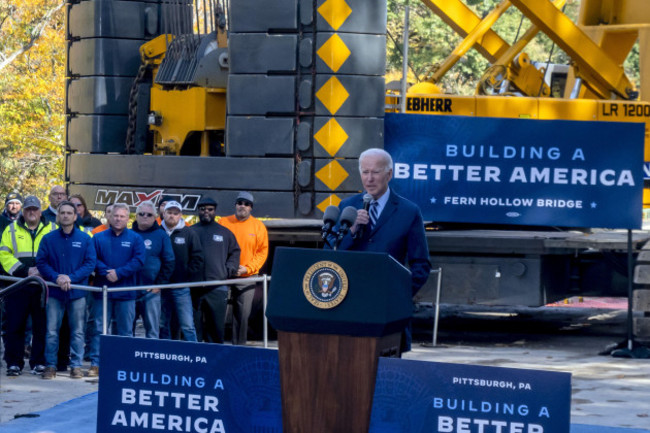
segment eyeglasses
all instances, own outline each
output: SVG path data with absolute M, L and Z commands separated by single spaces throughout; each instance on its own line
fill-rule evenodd
M 78 203 L 74 206 L 79 207 L 83 207 L 85 206 L 81 203 Z
M 146 218 L 152 217 L 155 215 L 151 213 L 148 213 L 140 212 L 139 211 L 138 216 L 143 217 L 148 217 Z
M 240 200 L 236 202 L 237 205 L 242 206 L 252 207 L 252 203 L 249 201 Z
M 60 197 L 62 196 L 66 196 L 66 193 L 64 192 L 52 192 L 51 195 Z
M 200 211 L 205 211 L 212 212 L 216 210 L 216 208 L 214 207 L 199 206 L 198 209 Z

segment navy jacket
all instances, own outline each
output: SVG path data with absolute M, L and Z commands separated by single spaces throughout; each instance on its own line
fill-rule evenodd
M 95 286 L 121 287 L 137 285 L 137 274 L 143 268 L 145 261 L 145 247 L 142 238 L 130 229 L 126 229 L 117 237 L 111 228 L 97 234 L 92 238 L 96 249 L 97 257 Z M 109 293 L 109 299 L 131 300 L 136 298 L 136 291 L 119 292 Z M 109 282 L 106 276 L 108 269 L 115 269 L 119 280 L 114 283 Z M 97 299 L 101 298 L 101 293 L 96 292 L 92 293 Z
M 56 282 L 57 277 L 62 274 L 68 276 L 73 284 L 87 285 L 89 276 L 95 268 L 96 262 L 96 252 L 91 237 L 74 226 L 72 232 L 68 235 L 60 228 L 45 235 L 41 241 L 36 258 L 36 265 L 40 273 L 47 281 Z M 85 291 L 76 289 L 65 292 L 58 287 L 49 286 L 49 295 L 62 301 L 77 299 L 85 296 Z
M 371 231 L 365 230 L 361 238 L 354 238 L 349 232 L 343 239 L 339 246 L 340 250 L 387 252 L 399 262 L 409 266 L 412 274 L 412 296 L 424 285 L 428 277 L 431 267 L 421 212 L 415 204 L 397 194 L 391 189 L 389 198 L 376 224 Z M 349 205 L 362 210 L 364 192 L 342 201 L 338 207 L 342 210 Z
M 175 258 L 170 239 L 166 232 L 155 222 L 149 229 L 142 231 L 138 226 L 137 221 L 132 224 L 132 230 L 143 238 L 146 254 L 145 265 L 138 275 L 138 285 L 168 284 L 175 267 Z
M 46 210 L 42 211 L 42 215 L 45 219 L 47 221 L 56 223 L 56 219 L 57 215 L 56 213 L 52 211 L 52 210 L 48 205 L 48 208 Z
M 402 264 L 408 264 L 411 271 L 411 290 L 413 296 L 422 287 L 428 278 L 431 267 L 429 260 L 429 253 L 421 213 L 417 205 L 398 195 L 391 188 L 389 198 L 375 226 L 370 230 L 365 230 L 362 237 L 354 237 L 349 233 L 344 237 L 339 246 L 339 250 L 386 252 Z M 338 206 L 341 210 L 348 206 L 352 206 L 358 209 L 363 209 L 363 197 L 366 193 L 361 193 L 342 201 Z M 411 327 L 410 323 L 404 331 L 403 338 L 401 343 L 402 351 L 409 351 L 411 347 Z

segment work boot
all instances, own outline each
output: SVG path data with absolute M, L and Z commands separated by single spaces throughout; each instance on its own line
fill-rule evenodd
M 51 367 L 46 367 L 43 372 L 41 377 L 44 379 L 50 380 L 56 378 L 56 369 L 57 368 L 49 366 Z
M 87 377 L 98 377 L 99 375 L 99 367 L 97 366 L 91 366 L 88 371 L 87 373 Z
M 74 379 L 83 378 L 84 376 L 82 369 L 79 367 L 75 367 L 71 369 L 70 374 L 70 378 Z

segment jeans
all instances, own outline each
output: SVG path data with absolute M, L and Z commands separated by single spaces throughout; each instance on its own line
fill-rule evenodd
M 135 316 L 135 300 L 125 300 L 109 299 L 107 306 L 107 323 L 110 325 L 112 319 L 115 319 L 117 327 L 117 335 L 122 336 L 132 336 L 133 327 L 133 323 Z M 90 351 L 91 366 L 99 366 L 100 343 L 100 336 L 103 331 L 103 325 L 102 300 L 95 299 L 92 310 L 95 326 L 95 335 L 92 335 Z M 106 331 L 110 333 L 112 327 L 108 326 Z
M 160 292 L 156 293 L 148 292 L 136 300 L 136 319 L 139 313 L 142 315 L 146 338 L 159 339 L 161 309 L 161 296 Z
M 64 313 L 67 312 L 70 336 L 70 366 L 73 368 L 82 366 L 84 350 L 84 334 L 85 318 L 86 298 L 82 297 L 77 299 L 63 301 L 53 297 L 49 297 L 47 305 L 47 328 L 45 352 L 46 367 L 56 367 L 58 361 L 59 339 L 59 334 L 61 327 Z
M 186 341 L 197 342 L 197 336 L 194 324 L 191 295 L 189 287 L 180 289 L 169 289 L 163 290 L 162 297 L 162 320 L 160 334 L 160 339 L 170 339 L 170 319 L 172 310 L 176 311 L 183 336 Z

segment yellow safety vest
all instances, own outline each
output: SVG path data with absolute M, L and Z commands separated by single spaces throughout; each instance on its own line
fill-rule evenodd
M 0 263 L 6 272 L 11 276 L 23 263 L 27 266 L 35 266 L 35 260 L 40 242 L 44 235 L 56 229 L 57 225 L 53 222 L 39 222 L 34 238 L 27 228 L 17 220 L 11 223 L 4 231 L 0 243 Z

